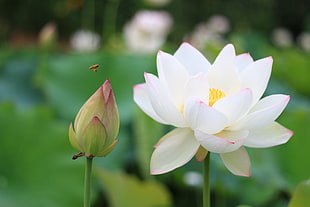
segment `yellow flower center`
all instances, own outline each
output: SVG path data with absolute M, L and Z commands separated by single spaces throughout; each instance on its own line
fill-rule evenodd
M 208 105 L 212 107 L 214 103 L 218 101 L 220 99 L 226 97 L 226 94 L 222 91 L 217 89 L 211 88 L 209 90 L 209 101 Z M 184 114 L 184 104 L 183 104 L 179 107 L 179 111 L 183 114 Z
M 217 89 L 211 88 L 209 90 L 209 106 L 214 106 L 212 105 L 220 99 L 226 97 L 226 94 L 222 91 Z

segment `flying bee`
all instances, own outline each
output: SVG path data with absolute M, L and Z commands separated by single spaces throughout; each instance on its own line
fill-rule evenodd
M 101 66 L 98 64 L 96 64 L 89 67 L 89 69 L 93 70 L 95 72 L 97 72 L 97 69 Z

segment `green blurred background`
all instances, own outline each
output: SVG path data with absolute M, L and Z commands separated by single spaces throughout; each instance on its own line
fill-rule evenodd
M 211 170 L 212 206 L 217 207 L 243 206 L 280 207 L 284 206 L 301 207 L 309 205 L 310 192 L 309 188 L 310 164 L 309 160 L 310 134 L 310 8 L 308 0 L 233 0 L 229 1 L 193 0 L 55 0 L 51 1 L 27 0 L 0 0 L 0 158 L 0 207 L 64 207 L 83 206 L 83 187 L 84 159 L 71 160 L 72 155 L 78 153 L 70 147 L 68 140 L 68 126 L 84 102 L 106 79 L 110 78 L 119 108 L 121 120 L 119 143 L 115 149 L 108 157 L 95 159 L 95 165 L 92 194 L 94 207 L 178 207 L 201 206 L 201 194 L 202 164 L 193 161 L 170 173 L 158 176 L 149 176 L 149 162 L 153 147 L 157 140 L 172 128 L 157 124 L 141 112 L 132 100 L 132 86 L 143 81 L 143 72 L 156 73 L 156 52 L 159 48 L 172 54 L 183 41 L 189 41 L 203 52 L 212 62 L 220 50 L 226 43 L 234 43 L 238 54 L 248 52 L 256 59 L 272 55 L 274 60 L 273 71 L 266 95 L 276 93 L 291 94 L 291 100 L 287 108 L 279 119 L 280 123 L 295 132 L 294 136 L 287 144 L 267 149 L 249 149 L 252 165 L 252 177 L 247 178 L 235 176 L 228 172 L 217 155 L 211 154 Z M 166 17 L 153 25 L 152 20 L 146 20 L 145 29 L 140 26 L 134 40 L 145 37 L 148 44 L 131 46 L 141 41 L 127 42 L 131 40 L 126 33 L 126 27 L 136 14 L 142 10 L 165 11 Z M 72 40 L 72 34 L 81 29 L 92 34 Z M 96 74 L 87 68 L 94 64 L 102 65 Z M 156 46 L 144 51 L 153 41 Z M 76 43 L 87 42 L 80 46 Z

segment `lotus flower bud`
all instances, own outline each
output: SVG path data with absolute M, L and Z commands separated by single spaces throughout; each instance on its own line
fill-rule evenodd
M 114 95 L 109 80 L 106 80 L 102 86 L 90 97 L 82 107 L 75 118 L 74 125 L 71 122 L 69 129 L 69 141 L 73 147 L 81 152 L 76 158 L 81 155 L 85 155 L 88 157 L 100 157 L 105 156 L 110 153 L 118 142 L 116 139 L 119 129 L 119 116 L 117 107 Z

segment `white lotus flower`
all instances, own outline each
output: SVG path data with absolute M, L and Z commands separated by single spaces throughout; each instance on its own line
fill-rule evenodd
M 173 170 L 185 164 L 195 156 L 198 161 L 202 161 L 208 152 L 219 153 L 222 160 L 228 170 L 237 175 L 244 176 L 250 176 L 250 160 L 245 147 L 264 148 L 286 143 L 294 133 L 274 121 L 284 109 L 291 98 L 287 95 L 276 94 L 260 99 L 265 91 L 270 76 L 273 59 L 269 57 L 254 61 L 249 54 L 243 54 L 236 56 L 234 47 L 230 44 L 224 47 L 212 65 L 200 52 L 187 43 L 183 43 L 173 56 L 161 51 L 157 55 L 158 78 L 154 74 L 145 73 L 145 83 L 134 86 L 134 100 L 143 111 L 155 120 L 161 123 L 175 126 L 176 128 L 164 136 L 156 145 L 151 160 L 151 174 L 162 174 Z

